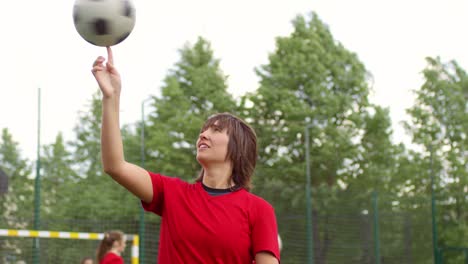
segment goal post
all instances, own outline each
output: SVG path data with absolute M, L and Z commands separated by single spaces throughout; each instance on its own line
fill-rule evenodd
M 21 237 L 26 238 L 36 238 L 59 239 L 92 240 L 100 240 L 104 237 L 104 233 L 96 233 L 74 232 L 55 231 L 39 230 L 33 230 L 11 229 L 0 229 L 0 237 L 8 237 L 17 238 Z M 139 236 L 134 234 L 126 234 L 126 241 L 132 241 L 131 252 L 131 264 L 139 264 Z

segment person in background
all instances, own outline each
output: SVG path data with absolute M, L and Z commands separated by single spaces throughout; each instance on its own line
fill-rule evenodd
M 93 258 L 87 256 L 87 257 L 82 258 L 81 262 L 79 263 L 82 264 L 94 264 L 94 262 Z
M 121 255 L 124 251 L 126 246 L 126 239 L 124 233 L 120 231 L 110 231 L 105 233 L 98 247 L 97 254 L 97 259 L 100 264 L 124 264 L 124 261 Z

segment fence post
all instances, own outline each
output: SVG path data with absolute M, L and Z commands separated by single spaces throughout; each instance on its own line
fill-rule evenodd
M 465 248 L 464 250 L 465 260 L 465 264 L 468 264 L 468 248 Z
M 380 241 L 379 226 L 378 205 L 378 193 L 374 190 L 372 197 L 373 212 L 374 230 L 374 248 L 375 262 L 376 264 L 380 264 Z
M 306 154 L 306 220 L 307 242 L 307 264 L 313 264 L 314 260 L 313 238 L 312 209 L 312 200 L 311 189 L 310 160 L 310 147 L 309 130 L 312 126 L 312 124 L 308 124 L 305 128 L 305 140 L 306 144 L 305 148 Z
M 40 154 L 40 131 L 41 125 L 40 121 L 41 113 L 41 90 L 42 89 L 38 88 L 38 101 L 37 130 L 37 151 L 36 170 L 36 174 L 34 188 L 34 219 L 33 228 L 38 231 L 40 227 L 40 193 L 41 182 L 40 171 L 41 167 Z M 40 263 L 40 252 L 39 237 L 33 239 L 33 263 L 36 264 Z
M 438 243 L 437 225 L 436 218 L 436 212 L 435 191 L 435 183 L 433 165 L 433 154 L 432 145 L 429 146 L 430 154 L 430 169 L 429 174 L 430 172 L 431 200 L 431 211 L 432 227 L 433 249 L 434 259 L 434 263 L 439 264 L 441 264 L 441 257 L 439 256 Z
M 437 251 L 437 258 L 436 262 L 437 261 L 436 263 L 443 264 L 443 250 L 445 249 L 441 248 L 438 250 Z

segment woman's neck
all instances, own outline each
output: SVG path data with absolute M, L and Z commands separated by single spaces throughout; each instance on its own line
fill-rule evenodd
M 235 184 L 232 180 L 231 166 L 212 166 L 208 167 L 204 167 L 204 172 L 202 181 L 205 186 L 216 189 L 224 189 L 229 188 L 235 185 Z
M 120 256 L 120 254 L 121 254 L 119 250 L 115 248 L 113 248 L 109 251 L 115 254 Z

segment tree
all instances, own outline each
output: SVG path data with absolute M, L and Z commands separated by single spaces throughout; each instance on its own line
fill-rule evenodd
M 218 112 L 235 112 L 236 106 L 232 97 L 227 91 L 226 79 L 219 67 L 219 60 L 214 59 L 210 43 L 200 37 L 193 46 L 187 45 L 180 51 L 181 58 L 165 79 L 161 98 L 155 98 L 152 106 L 154 111 L 150 114 L 148 124 L 146 125 L 148 157 L 147 165 L 151 170 L 186 179 L 193 179 L 197 174 L 200 168 L 195 158 L 196 154 L 195 143 L 200 131 L 201 127 L 208 116 Z
M 22 158 L 18 147 L 18 143 L 14 141 L 12 136 L 6 127 L 2 132 L 0 142 L 0 162 L 2 169 L 9 177 L 9 184 L 7 193 L 0 195 L 0 226 L 12 229 L 28 229 L 32 227 L 34 211 L 33 207 L 34 191 L 34 182 L 31 176 L 31 167 L 26 159 Z M 0 241 L 0 247 L 3 253 L 0 258 L 0 262 L 6 262 L 3 256 L 14 255 L 21 255 L 23 259 L 27 259 L 27 255 L 31 253 L 30 249 L 31 244 L 26 241 L 13 240 Z
M 368 91 L 365 68 L 354 53 L 348 51 L 334 40 L 327 26 L 322 23 L 316 14 L 312 13 L 309 18 L 298 16 L 293 22 L 294 30 L 291 36 L 277 38 L 277 47 L 275 52 L 269 56 L 269 63 L 257 69 L 260 80 L 260 88 L 248 98 L 254 105 L 247 110 L 260 136 L 260 164 L 264 164 L 261 170 L 265 172 L 264 179 L 280 177 L 290 184 L 304 182 L 304 126 L 312 122 L 311 136 L 314 140 L 311 148 L 314 186 L 325 182 L 330 186 L 334 185 L 339 177 L 338 172 L 344 167 L 346 159 L 351 159 L 356 151 L 352 139 L 357 137 L 362 125 L 363 113 L 368 105 L 367 99 Z M 268 171 L 276 173 L 265 173 Z
M 412 137 L 414 143 L 420 150 L 421 162 L 423 171 L 419 178 L 415 178 L 412 184 L 416 186 L 424 180 L 426 182 L 424 191 L 430 192 L 429 180 L 434 177 L 436 185 L 435 193 L 438 201 L 437 208 L 439 217 L 438 222 L 442 227 L 439 246 L 459 246 L 468 244 L 467 236 L 468 232 L 467 226 L 468 216 L 465 209 L 468 205 L 466 197 L 468 191 L 466 187 L 468 183 L 468 137 L 467 133 L 468 129 L 468 78 L 466 73 L 455 60 L 444 64 L 440 58 L 426 58 L 427 65 L 423 72 L 425 81 L 421 88 L 415 91 L 416 99 L 414 106 L 407 110 L 412 119 L 404 124 Z
M 269 57 L 269 63 L 256 69 L 260 82 L 259 89 L 242 99 L 242 115 L 253 124 L 259 136 L 260 153 L 258 167 L 254 180 L 254 191 L 272 202 L 279 218 L 305 212 L 305 126 L 310 123 L 310 163 L 314 198 L 313 199 L 315 263 L 342 262 L 339 255 L 345 255 L 359 260 L 363 251 L 353 248 L 344 253 L 339 243 L 357 244 L 363 242 L 355 239 L 363 225 L 370 234 L 369 226 L 361 212 L 371 203 L 370 193 L 375 189 L 383 189 L 393 184 L 393 155 L 403 152 L 402 146 L 393 146 L 391 139 L 391 125 L 388 111 L 369 104 L 369 74 L 356 55 L 334 39 L 329 29 L 313 12 L 309 17 L 297 16 L 293 21 L 294 29 L 290 36 L 276 38 L 276 49 Z M 288 220 L 280 223 L 280 231 L 305 233 L 305 221 L 299 223 Z M 360 222 L 351 227 L 342 223 L 337 219 L 346 219 L 346 224 Z M 340 254 L 333 255 L 333 248 L 340 250 Z M 291 256 L 288 261 L 302 261 Z
M 77 168 L 77 172 L 81 177 L 86 178 L 90 177 L 91 178 L 103 175 L 101 164 L 100 143 L 100 137 L 101 117 L 102 113 L 100 97 L 100 91 L 97 91 L 90 100 L 89 111 L 84 111 L 79 114 L 79 120 L 77 125 L 75 126 L 74 131 L 76 135 L 76 140 L 69 143 L 73 150 L 73 157 L 76 163 L 80 165 Z
M 69 151 L 61 133 L 56 136 L 55 142 L 49 145 L 43 146 L 43 153 L 41 157 L 41 165 L 42 169 L 41 178 L 41 199 L 41 215 L 45 218 L 66 218 L 66 217 L 61 210 L 69 205 L 70 197 L 74 195 L 73 186 L 82 179 L 78 176 L 77 172 L 73 169 L 74 165 L 74 160 L 70 151 Z
M 327 185 L 334 186 L 340 178 L 344 178 L 344 174 L 349 174 L 346 169 L 358 152 L 356 141 L 360 140 L 359 136 L 362 132 L 365 113 L 368 106 L 367 96 L 369 91 L 367 83 L 367 72 L 355 54 L 345 49 L 341 44 L 334 40 L 327 26 L 313 12 L 309 17 L 297 16 L 293 21 L 294 29 L 290 36 L 277 38 L 275 52 L 269 56 L 269 63 L 255 69 L 260 78 L 260 86 L 258 90 L 244 98 L 243 113 L 254 125 L 259 136 L 260 158 L 254 184 L 263 186 L 269 182 L 279 182 L 284 192 L 289 191 L 295 201 L 304 200 L 303 186 L 305 179 L 305 146 L 304 129 L 307 124 L 314 124 L 310 131 L 312 141 L 310 147 L 313 186 Z
M 93 95 L 89 105 L 89 110 L 81 113 L 80 120 L 75 128 L 76 136 L 76 140 L 69 142 L 73 150 L 73 168 L 76 172 L 78 181 L 70 181 L 70 189 L 64 193 L 72 193 L 80 195 L 67 195 L 69 200 L 63 209 L 64 215 L 72 219 L 128 219 L 133 220 L 138 218 L 138 200 L 131 193 L 127 191 L 102 171 L 100 145 L 101 117 L 102 113 L 100 95 L 100 90 Z M 89 225 L 88 230 L 92 230 L 97 227 Z M 73 208 L 68 205 L 73 204 Z
M 31 177 L 32 169 L 27 160 L 22 158 L 18 147 L 18 143 L 13 140 L 12 136 L 7 129 L 3 129 L 2 132 L 0 144 L 0 159 L 2 166 L 2 168 L 9 177 L 9 185 L 8 192 L 1 197 L 0 196 L 1 216 L 2 222 L 7 226 L 14 228 L 28 228 L 30 223 L 32 223 L 33 215 L 34 179 Z
M 375 191 L 395 194 L 401 192 L 401 186 L 406 180 L 406 175 L 399 176 L 398 170 L 399 166 L 398 157 L 406 157 L 404 145 L 394 145 L 391 140 L 392 132 L 392 125 L 388 110 L 378 106 L 372 106 L 371 111 L 365 113 L 363 123 L 363 134 L 358 146 L 359 150 L 359 154 L 350 165 L 351 177 L 343 180 L 349 185 L 349 189 L 356 193 L 365 191 L 367 193 Z

